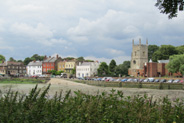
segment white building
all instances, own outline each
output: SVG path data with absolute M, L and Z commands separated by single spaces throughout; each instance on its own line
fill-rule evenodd
M 42 62 L 40 61 L 34 61 L 30 62 L 27 66 L 27 73 L 29 76 L 38 75 L 42 75 Z
M 77 65 L 76 68 L 76 77 L 89 77 L 93 76 L 97 74 L 97 70 L 99 67 L 100 63 L 98 62 L 82 62 L 84 63 L 79 63 L 78 67 Z

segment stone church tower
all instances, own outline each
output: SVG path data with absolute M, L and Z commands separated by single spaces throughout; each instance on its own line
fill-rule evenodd
M 131 66 L 129 70 L 129 75 L 135 76 L 136 77 L 142 75 L 143 75 L 144 68 L 144 64 L 148 62 L 148 40 L 146 41 L 146 45 L 141 44 L 141 39 L 139 39 L 139 44 L 136 44 L 135 46 L 134 41 L 133 39 L 132 43 L 132 47 L 131 62 Z

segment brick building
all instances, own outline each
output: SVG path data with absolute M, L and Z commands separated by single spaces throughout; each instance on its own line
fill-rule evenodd
M 51 57 L 50 55 L 48 59 L 46 55 L 45 58 L 42 63 L 42 72 L 43 74 L 47 74 L 49 70 L 56 70 L 57 72 L 57 65 L 59 61 L 63 61 L 62 60 L 59 56 L 58 58 L 58 54 L 56 57 Z

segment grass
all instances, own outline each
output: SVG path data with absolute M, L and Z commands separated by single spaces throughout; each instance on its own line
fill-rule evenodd
M 45 80 L 37 79 L 25 79 L 15 78 L 13 79 L 4 79 L 0 80 L 0 84 L 32 84 L 45 83 Z
M 19 92 L 14 92 L 9 90 L 7 94 L 3 95 L 2 96 L 0 92 L 0 122 L 4 123 L 6 122 L 23 123 L 35 123 L 39 122 L 44 123 L 76 123 L 74 122 L 83 123 L 175 123 L 184 123 L 184 100 L 176 99 L 171 100 L 166 97 L 156 100 L 154 100 L 146 95 L 142 96 L 124 96 L 122 92 L 113 90 L 109 93 L 102 92 L 96 95 L 91 95 L 85 94 L 79 91 L 76 91 L 74 96 L 71 95 L 69 90 L 65 95 L 61 92 L 60 93 L 56 93 L 54 97 L 50 99 L 47 98 L 50 85 L 43 91 L 37 88 L 37 84 L 30 92 L 28 95 L 19 95 Z

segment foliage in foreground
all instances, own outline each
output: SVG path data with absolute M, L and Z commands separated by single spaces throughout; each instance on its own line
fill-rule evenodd
M 74 96 L 71 96 L 70 91 L 63 95 L 62 92 L 58 94 L 56 93 L 54 97 L 50 99 L 48 99 L 47 95 L 50 85 L 43 91 L 42 91 L 36 87 L 26 96 L 19 96 L 18 92 L 13 92 L 10 90 L 5 96 L 1 95 L 0 102 L 0 122 L 13 122 L 18 123 L 22 122 L 29 123 L 43 122 L 46 123 L 63 122 L 93 123 L 99 122 L 104 123 L 116 123 L 120 122 L 133 123 L 143 123 L 147 122 L 152 123 L 160 123 L 165 122 L 169 123 L 176 122 L 184 122 L 184 106 L 182 100 L 177 99 L 173 102 L 166 97 L 157 101 L 153 101 L 151 97 L 144 96 L 124 97 L 122 92 L 113 90 L 108 94 L 104 92 L 100 94 L 94 96 L 81 93 L 80 91 L 76 92 Z

